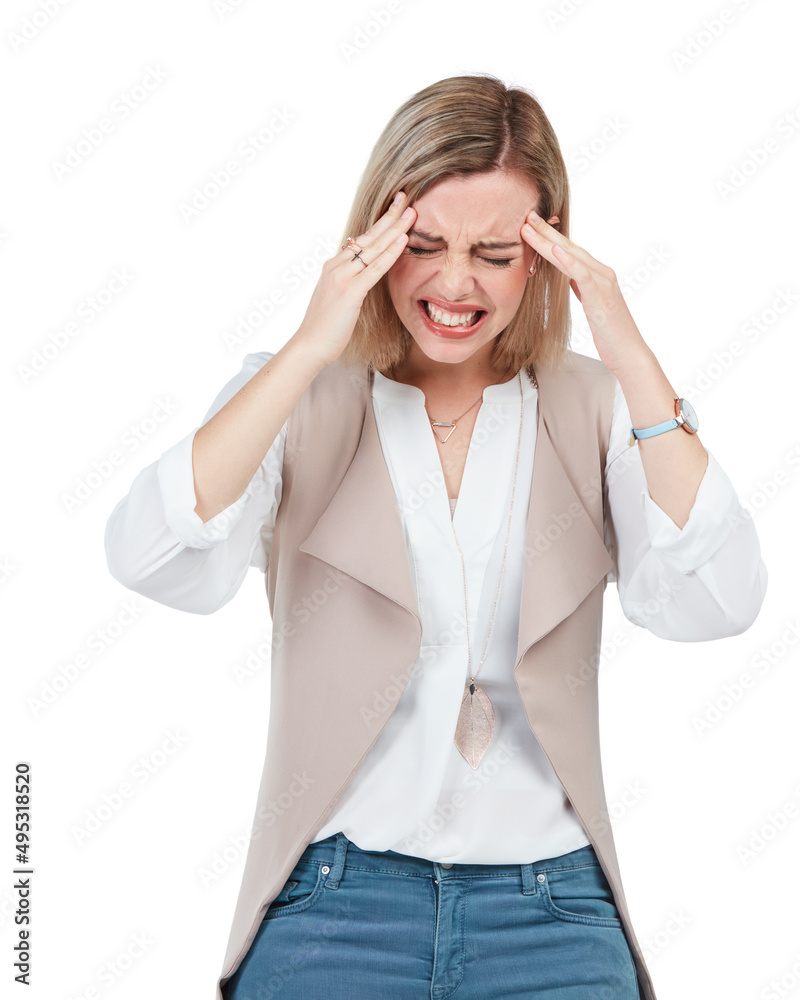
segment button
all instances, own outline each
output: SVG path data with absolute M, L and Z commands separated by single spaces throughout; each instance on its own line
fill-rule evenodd
M 326 865 L 322 866 L 321 871 L 324 875 L 330 872 L 330 867 Z
M 537 881 L 541 883 L 545 881 L 546 880 L 546 876 L 545 875 L 541 873 L 537 875 Z
M 441 863 L 441 867 L 447 869 L 449 869 L 453 867 L 452 863 Z

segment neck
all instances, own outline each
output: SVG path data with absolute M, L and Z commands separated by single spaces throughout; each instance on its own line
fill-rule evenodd
M 424 355 L 414 343 L 408 353 L 406 360 L 391 369 L 390 374 L 397 381 L 415 385 L 426 391 L 437 392 L 443 395 L 462 393 L 469 390 L 479 392 L 488 385 L 496 384 L 507 381 L 517 373 L 507 369 L 501 370 L 491 365 L 488 351 L 480 351 L 460 363 L 437 362 Z M 492 345 L 485 345 L 490 349 Z

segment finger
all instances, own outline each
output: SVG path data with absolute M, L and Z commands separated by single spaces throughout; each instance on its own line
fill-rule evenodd
M 522 233 L 529 241 L 533 248 L 541 253 L 548 251 L 552 253 L 555 245 L 576 257 L 590 258 L 588 254 L 542 219 L 532 210 L 528 215 L 526 223 L 522 226 Z M 552 215 L 550 220 L 558 218 Z
M 400 217 L 393 220 L 389 226 L 372 240 L 368 242 L 365 235 L 356 241 L 363 251 L 358 259 L 368 265 L 389 248 L 394 247 L 398 236 L 405 235 L 416 217 L 416 211 L 410 206 L 404 209 Z M 349 258 L 351 263 L 354 257 Z
M 359 259 L 367 265 L 356 277 L 364 280 L 369 287 L 376 283 L 380 277 L 388 271 L 402 253 L 408 241 L 408 237 L 405 231 L 411 225 L 416 215 L 412 208 L 409 216 L 402 218 L 394 225 L 376 239 Z
M 396 223 L 408 206 L 408 197 L 405 192 L 399 191 L 387 210 L 367 231 L 356 237 L 356 242 L 363 247 L 367 247 Z

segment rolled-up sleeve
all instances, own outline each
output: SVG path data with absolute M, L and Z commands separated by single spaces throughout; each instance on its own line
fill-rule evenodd
M 630 621 L 663 638 L 679 641 L 703 641 L 740 634 L 753 624 L 763 604 L 768 578 L 753 520 L 741 504 L 731 481 L 708 448 L 708 462 L 686 524 L 680 529 L 650 496 L 638 446 L 628 446 L 631 418 L 620 386 L 617 382 L 606 474 L 606 543 L 616 563 L 609 579 L 616 582 L 623 612 Z
M 275 522 L 281 497 L 283 460 L 288 423 L 287 419 L 243 495 L 204 524 L 195 511 L 196 503 L 191 449 L 198 427 L 163 453 L 160 458 L 137 474 L 127 495 L 116 504 L 107 521 L 104 541 L 108 566 L 112 576 L 129 589 L 175 609 L 208 615 L 227 603 L 239 589 L 250 567 L 267 570 Z M 240 372 L 223 387 L 202 421 L 205 425 L 274 354 L 267 352 L 246 355 Z

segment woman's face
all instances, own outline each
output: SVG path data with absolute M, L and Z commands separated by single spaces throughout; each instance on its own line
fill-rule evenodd
M 538 208 L 538 193 L 526 177 L 501 171 L 443 179 L 411 205 L 418 213 L 409 231 L 409 240 L 400 257 L 387 273 L 388 290 L 396 312 L 418 349 L 432 361 L 459 363 L 486 347 L 500 334 L 514 316 L 522 297 L 534 255 L 532 248 L 521 239 L 520 230 L 530 210 Z

